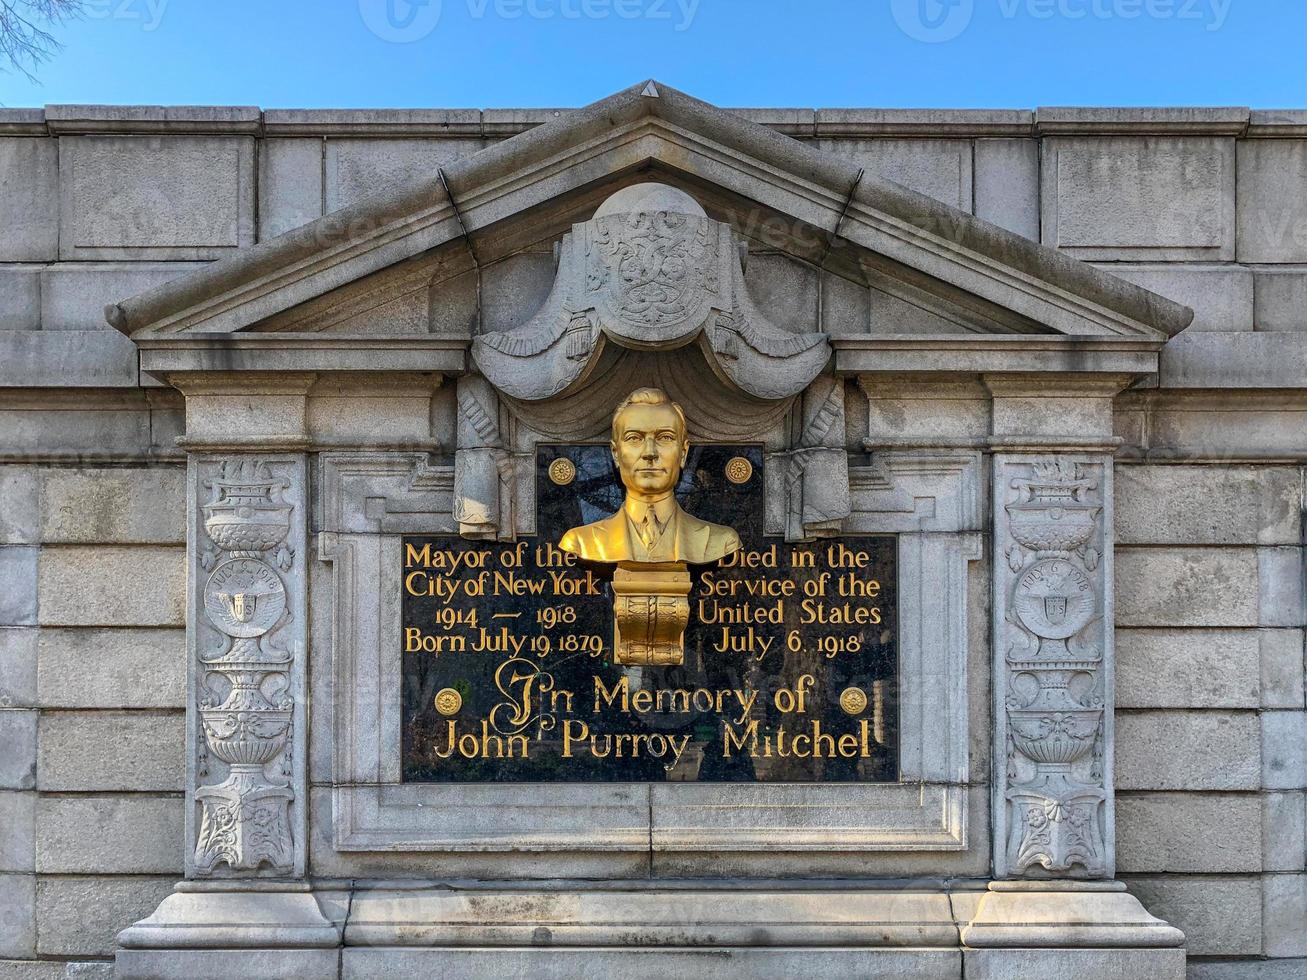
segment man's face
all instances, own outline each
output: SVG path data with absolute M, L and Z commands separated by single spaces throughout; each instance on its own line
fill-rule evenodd
M 652 496 L 666 493 L 675 487 L 689 448 L 678 415 L 670 405 L 637 405 L 627 406 L 617 418 L 617 440 L 611 447 L 624 484 L 628 490 Z

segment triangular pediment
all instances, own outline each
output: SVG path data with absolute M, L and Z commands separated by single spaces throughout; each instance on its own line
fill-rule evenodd
M 398 192 L 377 195 L 107 309 L 108 321 L 142 347 L 145 370 L 181 370 L 191 350 L 197 370 L 253 366 L 241 352 L 279 350 L 278 365 L 316 369 L 462 370 L 472 333 L 513 328 L 541 300 L 560 239 L 621 187 L 653 180 L 682 190 L 749 248 L 743 266 L 748 291 L 792 332 L 819 331 L 852 348 L 896 338 L 901 343 L 992 346 L 992 338 L 1028 336 L 1155 350 L 1190 321 L 1191 311 L 1123 280 L 864 171 L 849 162 L 654 82 L 646 82 L 446 166 Z

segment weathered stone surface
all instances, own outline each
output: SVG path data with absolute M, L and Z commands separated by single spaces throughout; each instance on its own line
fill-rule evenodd
M 1102 139 L 1068 137 L 1045 140 L 1042 184 L 1042 225 L 1044 242 L 1082 258 L 1115 261 L 1143 260 L 1156 261 L 1233 260 L 1235 251 L 1235 140 L 1212 137 L 1129 137 Z
M 1268 708 L 1306 708 L 1304 673 L 1304 631 L 1299 629 L 1267 629 L 1260 631 L 1261 675 L 1261 705 Z
M 1039 240 L 1039 146 L 1037 141 L 1025 139 L 977 139 L 974 145 L 975 215 L 1034 241 Z
M 1271 874 L 1263 878 L 1264 951 L 1267 956 L 1276 958 L 1307 957 L 1307 874 Z
M 1307 574 L 1304 569 L 1304 549 L 1300 547 L 1261 548 L 1258 553 L 1258 568 L 1260 624 L 1269 627 L 1298 627 L 1307 622 Z
M 34 262 L 55 260 L 58 250 L 58 157 L 56 140 L 48 138 L 2 138 L 0 142 L 0 226 L 5 232 L 0 238 L 0 261 Z
M 0 709 L 0 745 L 5 748 L 0 754 L 0 789 L 31 789 L 35 787 L 37 732 L 37 711 L 26 709 Z
M 181 874 L 182 866 L 184 799 L 179 796 L 162 797 L 134 794 L 122 796 L 42 796 L 37 807 L 37 825 L 40 830 L 36 851 L 36 868 L 39 873 L 60 873 Z
M 1116 625 L 1125 627 L 1192 626 L 1233 627 L 1259 625 L 1258 549 L 1197 547 L 1181 548 L 1154 548 L 1120 547 L 1116 554 Z
M 475 152 L 485 144 L 479 139 L 444 138 L 440 139 L 328 139 L 325 148 L 325 211 L 331 212 L 370 195 L 396 189 L 434 176 L 439 167 Z
M 1218 960 L 1205 961 L 1190 959 L 1188 970 L 1188 980 L 1299 980 L 1307 974 L 1307 959 L 1277 960 L 1246 959 L 1240 961 Z
M 1181 711 L 1120 711 L 1116 719 L 1116 782 L 1119 789 L 1185 790 L 1257 790 L 1261 784 L 1258 717 L 1254 712 Z
M 65 331 L 112 331 L 104 317 L 105 306 L 183 276 L 197 267 L 194 263 L 135 262 L 125 263 L 99 262 L 95 263 L 60 263 L 43 269 L 41 273 L 41 329 Z
M 1307 871 L 1307 792 L 1300 791 L 1280 792 L 1273 791 L 1264 793 L 1263 835 L 1264 867 L 1267 871 Z
M 1260 797 L 1250 795 L 1191 793 L 1134 793 L 1118 796 L 1116 814 L 1118 871 L 1125 873 L 1142 872 L 1203 873 L 1259 872 L 1262 868 L 1262 810 Z
M 1202 332 L 1191 334 L 1187 332 L 1173 339 L 1162 351 L 1160 381 L 1163 388 L 1235 389 L 1244 388 L 1299 388 L 1307 386 L 1307 333 L 1242 332 L 1236 333 Z M 1227 449 L 1219 444 L 1200 439 L 1183 445 L 1180 452 L 1190 454 L 1198 450 L 1221 450 L 1239 459 L 1249 443 L 1235 442 Z M 1276 419 L 1269 434 L 1285 435 L 1280 419 Z
M 38 542 L 38 498 L 39 472 L 35 467 L 20 465 L 0 466 L 0 544 L 31 544 Z
M 31 266 L 0 266 L 0 332 L 18 330 L 34 330 L 40 328 L 40 284 L 39 267 Z
M 259 240 L 264 241 L 311 221 L 323 214 L 323 142 L 319 139 L 266 139 L 259 146 Z
M 35 953 L 36 930 L 35 902 L 36 878 L 29 874 L 0 874 L 0 956 L 31 958 Z
M 1260 954 L 1262 938 L 1261 878 L 1236 876 L 1216 877 L 1197 876 L 1141 877 L 1128 879 L 1129 890 L 1141 900 L 1150 912 L 1182 930 L 1186 937 L 1186 948 L 1191 956 L 1245 956 Z
M 1180 949 L 976 949 L 964 951 L 965 977 L 969 980 L 1013 980 L 1017 978 L 1037 978 L 1041 980 L 1120 980 L 1127 977 L 1154 980 L 1185 980 L 1185 952 Z
M 1260 703 L 1258 681 L 1261 659 L 1261 630 L 1118 629 L 1116 636 L 1116 687 L 1118 708 L 1256 708 Z
M 158 878 L 141 876 L 111 877 L 40 876 L 38 881 L 36 895 L 37 917 L 41 924 L 38 942 L 38 953 L 51 956 L 104 956 L 113 954 L 115 936 L 120 930 L 149 914 L 172 889 L 177 875 Z
M 1296 262 L 1307 261 L 1307 203 L 1301 191 L 1307 179 L 1307 140 L 1243 140 L 1238 147 L 1238 258 L 1240 262 L 1259 263 Z
M 852 160 L 871 174 L 896 182 L 967 212 L 972 210 L 972 180 L 973 166 L 971 142 L 959 140 L 876 139 L 869 140 L 826 139 L 816 142 L 821 149 Z
M 181 467 L 141 469 L 49 469 L 43 472 L 41 484 L 41 540 L 47 544 L 185 544 L 185 470 Z
M 1266 711 L 1261 716 L 1261 738 L 1263 777 L 1263 786 L 1270 789 L 1307 789 L 1307 711 Z
M 185 549 L 172 547 L 70 546 L 42 549 L 38 569 L 42 625 L 177 626 L 184 625 Z
M 36 792 L 0 791 L 0 872 L 30 872 L 34 871 Z
M 161 976 L 186 977 L 190 980 L 229 980 L 236 977 L 257 977 L 261 980 L 300 980 L 306 978 L 334 978 L 338 976 L 339 951 L 335 949 L 225 950 L 120 950 L 115 958 L 115 980 L 156 980 Z
M 49 628 L 41 630 L 35 645 L 36 684 L 42 706 L 57 708 L 181 708 L 185 702 L 185 632 L 180 629 L 141 629 Z
M 65 260 L 91 259 L 190 260 L 214 258 L 254 241 L 254 141 L 249 137 L 163 136 L 62 136 L 59 149 L 61 192 L 59 254 Z
M 1277 269 L 1273 267 L 1264 267 L 1256 270 L 1254 277 L 1255 310 L 1254 317 L 1257 331 L 1307 331 L 1307 272 L 1297 268 Z
M 183 789 L 184 767 L 184 717 L 180 714 L 105 711 L 89 712 L 42 712 L 39 733 L 37 784 L 42 791 L 177 790 Z
M 0 387 L 135 388 L 140 378 L 136 349 L 129 339 L 111 330 L 98 328 L 90 331 L 11 331 L 4 336 L 4 358 L 0 360 Z M 105 435 L 112 439 L 117 422 L 98 413 L 91 422 L 83 415 L 80 439 L 72 442 L 40 442 L 30 451 L 35 455 L 76 445 L 78 441 L 91 442 L 88 436 L 98 435 L 97 427 L 101 419 L 108 424 Z M 105 450 L 95 449 L 88 454 L 95 455 Z
M 37 680 L 37 629 L 22 627 L 0 627 L 0 708 L 15 708 L 32 706 L 36 703 Z
M 7 546 L 0 546 L 0 626 L 26 626 L 36 623 L 37 605 L 36 573 L 38 549 L 30 546 Z
M 1188 331 L 1249 331 L 1254 329 L 1254 281 L 1252 271 L 1238 267 L 1209 265 L 1139 265 L 1115 263 L 1104 265 L 1106 271 L 1195 309 L 1195 318 Z

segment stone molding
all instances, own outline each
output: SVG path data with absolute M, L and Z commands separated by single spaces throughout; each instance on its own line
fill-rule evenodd
M 977 524 L 982 488 L 979 454 L 896 454 L 882 462 L 875 490 L 856 499 L 849 523 L 852 533 L 900 533 L 900 617 L 907 626 L 900 640 L 901 782 L 892 784 L 769 785 L 621 784 L 546 785 L 401 783 L 399 766 L 399 603 L 383 583 L 401 563 L 399 534 L 419 526 L 384 522 L 408 500 L 442 514 L 453 514 L 453 489 L 410 494 L 411 474 L 426 464 L 417 454 L 322 454 L 320 559 L 333 564 L 332 645 L 333 840 L 343 851 L 735 851 L 946 851 L 966 848 L 968 827 L 966 566 L 982 555 Z M 903 500 L 930 499 L 929 514 Z
M 1114 851 L 1112 680 L 1113 598 L 1112 521 L 1112 469 L 1109 455 L 1037 455 L 1000 453 L 993 461 L 994 729 L 994 871 L 997 878 L 1043 877 L 1112 878 L 1115 872 Z
M 307 654 L 306 535 L 307 460 L 300 455 L 194 456 L 188 466 L 188 767 L 185 864 L 187 877 L 300 877 L 306 871 L 306 735 L 305 658 Z

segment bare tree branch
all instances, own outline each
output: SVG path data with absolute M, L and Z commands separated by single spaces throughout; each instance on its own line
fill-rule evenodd
M 58 51 L 62 45 L 46 27 L 57 27 L 79 16 L 84 10 L 84 0 L 0 0 L 0 72 L 16 69 L 32 81 L 36 81 L 34 71 Z

